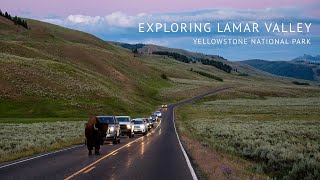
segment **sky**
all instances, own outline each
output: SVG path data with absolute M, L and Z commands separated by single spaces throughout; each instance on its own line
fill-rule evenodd
M 92 0 L 88 1 L 74 0 L 48 0 L 44 1 L 34 0 L 11 0 L 1 2 L 1 11 L 7 11 L 13 15 L 35 19 L 90 33 L 98 37 L 108 41 L 117 41 L 129 43 L 140 43 L 153 44 L 184 49 L 197 52 L 220 55 L 230 60 L 260 59 L 275 60 L 289 60 L 304 54 L 316 55 L 320 54 L 320 0 L 244 0 L 240 1 L 236 0 L 163 0 L 159 1 L 143 0 L 124 0 L 110 1 Z M 307 45 L 253 45 L 249 44 L 245 45 L 232 44 L 222 45 L 199 45 L 193 43 L 193 39 L 244 39 L 265 39 L 284 38 L 289 40 L 294 39 L 310 39 L 311 44 Z M 201 32 L 191 33 L 180 32 L 174 33 L 173 32 L 167 33 L 161 31 L 157 33 L 143 33 L 139 32 L 139 23 L 158 23 L 170 25 L 173 23 L 207 23 L 211 23 L 212 28 L 212 32 L 208 33 Z M 228 33 L 220 33 L 216 30 L 218 22 L 223 28 L 226 24 L 253 23 L 258 23 L 261 28 L 261 32 L 251 33 L 236 32 Z M 264 23 L 271 24 L 277 23 L 281 24 L 284 23 L 284 27 L 288 29 L 290 22 L 296 31 L 296 23 L 311 23 L 310 31 L 298 33 L 266 32 L 263 28 Z

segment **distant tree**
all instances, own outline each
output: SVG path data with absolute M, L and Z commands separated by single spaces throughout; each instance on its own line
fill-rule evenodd
M 201 57 L 200 62 L 205 65 L 210 65 L 222 70 L 228 73 L 230 73 L 232 71 L 232 67 L 219 61 L 217 61 L 206 59 L 202 59 Z
M 166 75 L 167 74 L 161 74 L 162 79 L 168 80 L 166 79 L 168 79 Z
M 191 63 L 189 62 L 193 61 L 186 56 L 178 53 L 165 51 L 154 51 L 153 54 L 163 55 L 167 55 L 168 57 L 172 57 L 176 60 L 186 63 Z
M 27 29 L 29 29 L 28 25 L 26 20 L 20 19 L 22 18 L 15 16 L 13 17 L 7 12 L 6 11 L 4 15 L 3 13 L 0 9 L 0 15 L 14 22 L 15 25 L 19 25 Z
M 17 25 L 18 23 L 18 17 L 16 15 L 13 19 L 14 24 Z
M 20 17 L 17 19 L 17 23 L 20 25 L 22 25 L 22 21 Z
M 136 48 L 131 51 L 135 54 L 139 53 L 138 52 L 137 48 Z
M 26 27 L 24 28 L 29 29 L 28 25 L 26 20 L 24 20 L 23 27 Z

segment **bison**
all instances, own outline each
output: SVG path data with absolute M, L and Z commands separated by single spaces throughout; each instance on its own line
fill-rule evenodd
M 87 147 L 89 151 L 89 155 L 93 154 L 92 153 L 93 148 L 95 148 L 95 153 L 96 155 L 100 155 L 99 148 L 100 150 L 100 145 L 103 145 L 104 141 L 106 138 L 106 133 L 108 129 L 108 124 L 99 122 L 99 120 L 96 116 L 92 116 L 86 124 L 85 129 L 85 134 Z

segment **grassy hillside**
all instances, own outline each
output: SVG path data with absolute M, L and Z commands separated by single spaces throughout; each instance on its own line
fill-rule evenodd
M 202 59 L 207 59 L 224 63 L 232 67 L 235 72 L 236 70 L 236 74 L 246 74 L 262 76 L 274 76 L 268 72 L 264 71 L 261 70 L 243 63 L 233 61 L 229 61 L 222 56 L 218 55 L 210 55 L 201 53 L 186 51 L 188 50 L 174 48 L 170 48 L 162 46 L 155 45 L 149 44 L 130 44 L 118 42 L 109 42 L 111 43 L 120 47 L 121 47 L 132 50 L 137 49 L 139 54 L 150 55 L 154 53 L 152 52 L 164 52 L 177 53 L 186 57 L 193 61 L 199 62 Z
M 27 117 L 31 118 L 42 117 L 86 117 L 90 114 L 124 114 L 133 112 L 142 114 L 153 109 L 160 102 L 156 95 L 160 89 L 171 86 L 170 82 L 161 78 L 161 74 L 150 67 L 146 66 L 129 52 L 108 43 L 88 34 L 33 20 L 27 20 L 31 30 L 22 29 L 6 19 L 0 16 L 0 83 L 2 87 L 0 91 L 1 107 L 0 118 L 12 118 Z
M 34 20 L 27 19 L 30 30 L 14 25 L 12 21 L 0 17 L 0 71 L 1 75 L 0 82 L 3 86 L 0 90 L 0 118 L 5 122 L 12 122 L 20 118 L 30 118 L 31 122 L 37 121 L 37 118 L 57 118 L 57 120 L 72 118 L 78 119 L 85 118 L 92 114 L 128 114 L 134 116 L 148 115 L 157 106 L 163 102 L 171 102 L 190 97 L 218 86 L 227 86 L 236 83 L 249 83 L 256 80 L 273 81 L 287 84 L 285 81 L 253 74 L 248 77 L 241 77 L 238 72 L 226 73 L 214 67 L 203 65 L 199 63 L 188 64 L 179 62 L 171 58 L 166 58 L 156 55 L 134 55 L 131 51 L 109 43 L 89 34 Z M 179 53 L 186 52 L 190 55 L 206 57 L 206 55 L 179 50 Z M 208 77 L 215 77 L 223 79 L 223 83 Z M 161 78 L 162 73 L 168 76 L 168 80 Z M 251 68 L 247 68 L 251 73 L 256 71 Z M 199 71 L 204 73 L 195 73 Z
M 253 67 L 276 75 L 295 78 L 299 79 L 310 80 L 319 80 L 319 76 L 316 72 L 320 67 L 319 65 L 300 62 L 300 63 L 296 62 L 276 61 L 255 60 L 248 60 L 246 61 L 241 61 L 241 63 L 249 65 Z
M 196 64 L 187 64 L 179 62 L 173 59 L 155 55 L 135 55 L 129 50 L 111 44 L 89 34 L 38 21 L 27 19 L 30 30 L 14 25 L 12 22 L 0 16 L 0 84 L 4 87 L 0 89 L 0 122 L 35 122 L 47 120 L 53 121 L 63 120 L 68 121 L 72 118 L 79 120 L 86 118 L 91 114 L 128 114 L 134 116 L 146 116 L 160 104 L 177 101 L 201 93 L 218 86 L 233 84 L 232 79 L 244 79 L 236 74 L 228 74 L 213 67 Z M 224 77 L 224 84 L 191 71 L 191 68 L 202 71 L 213 76 Z M 170 79 L 161 78 L 162 73 Z M 249 80 L 255 77 L 250 77 Z

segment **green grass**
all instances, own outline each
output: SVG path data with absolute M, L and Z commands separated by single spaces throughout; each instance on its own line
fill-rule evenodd
M 65 122 L 82 121 L 87 120 L 87 116 L 86 118 L 75 118 L 77 117 L 71 118 L 55 118 L 52 117 L 48 118 L 0 118 L 0 123 L 7 123 L 13 124 L 17 123 L 17 124 L 21 123 L 22 124 L 28 124 L 44 122 Z
M 201 75 L 209 78 L 212 79 L 219 81 L 221 81 L 222 83 L 223 79 L 221 78 L 208 73 L 200 71 L 193 70 L 193 72 L 197 73 Z
M 185 132 L 191 132 L 196 139 L 209 143 L 214 149 L 235 155 L 258 164 L 251 170 L 258 173 L 265 173 L 272 177 L 283 179 L 316 179 L 320 177 L 319 171 L 320 165 L 320 154 L 319 150 L 320 144 L 320 98 L 316 97 L 304 98 L 295 98 L 267 97 L 264 99 L 234 99 L 207 101 L 199 101 L 197 104 L 185 106 L 178 109 L 180 129 Z
M 0 162 L 8 161 L 40 153 L 54 150 L 59 149 L 75 144 L 79 144 L 84 143 L 84 125 L 86 121 L 78 121 L 76 122 L 43 122 L 28 124 L 13 124 L 9 123 L 5 124 L 1 124 L 2 129 L 0 132 Z M 53 119 L 46 119 L 51 121 Z

